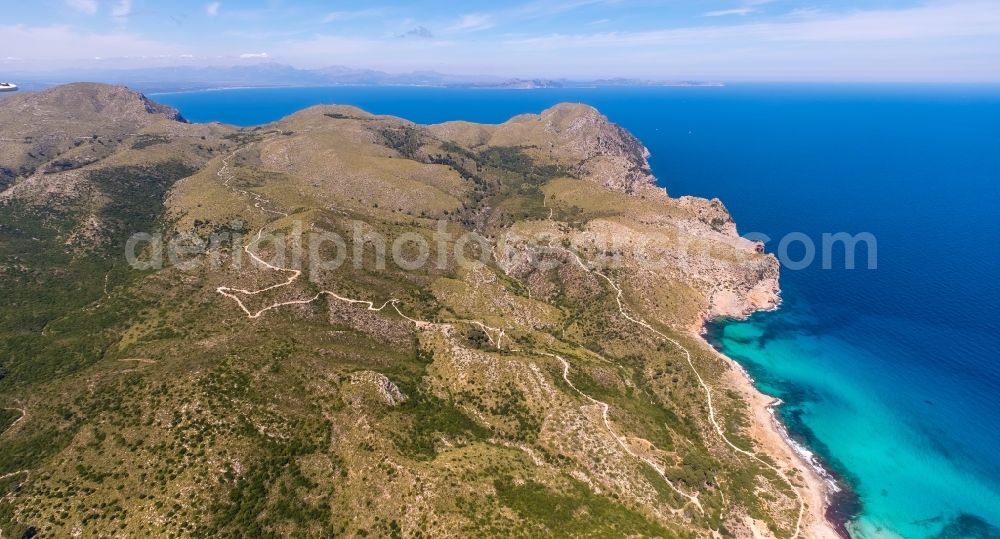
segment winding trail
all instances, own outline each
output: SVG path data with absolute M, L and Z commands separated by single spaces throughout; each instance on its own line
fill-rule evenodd
M 795 486 L 782 470 L 752 452 L 739 447 L 729 440 L 717 419 L 711 389 L 695 366 L 690 351 L 678 341 L 668 336 L 643 320 L 633 317 L 627 312 L 622 289 L 609 277 L 602 272 L 588 267 L 576 253 L 568 249 L 562 249 L 572 255 L 581 268 L 604 279 L 616 292 L 616 302 L 621 316 L 673 345 L 682 352 L 705 394 L 709 412 L 709 422 L 724 443 L 739 454 L 754 460 L 776 473 L 790 488 L 797 498 L 799 507 L 794 532 L 791 537 L 795 539 L 801 535 L 802 520 L 805 512 L 805 501 Z M 250 319 L 256 319 L 271 310 L 284 306 L 310 304 L 325 295 L 346 303 L 363 305 L 370 311 L 381 311 L 390 306 L 403 318 L 420 327 L 439 325 L 433 322 L 414 319 L 404 314 L 399 308 L 399 300 L 392 298 L 377 306 L 373 301 L 350 298 L 328 290 L 323 290 L 311 297 L 274 303 L 256 311 L 249 309 L 239 295 L 252 296 L 292 285 L 302 276 L 302 270 L 272 265 L 259 257 L 251 250 L 251 246 L 262 237 L 266 224 L 258 230 L 256 239 L 243 246 L 244 252 L 261 265 L 273 271 L 288 273 L 289 277 L 284 282 L 255 290 L 224 286 L 217 287 L 216 292 L 233 300 Z M 672 483 L 658 464 L 643 456 L 636 454 L 613 429 L 608 418 L 609 405 L 580 391 L 568 378 L 569 364 L 564 358 L 553 354 L 543 353 L 560 360 L 563 365 L 563 379 L 580 395 L 601 407 L 604 424 L 617 442 L 631 456 L 649 464 L 666 482 L 673 490 L 686 498 L 703 512 L 697 496 L 683 492 Z M 231 186 L 230 160 L 246 147 L 239 147 L 224 158 L 217 174 L 226 188 L 253 199 L 255 207 L 264 213 L 287 217 L 289 213 L 265 207 L 272 202 L 258 194 Z M 493 346 L 499 349 L 505 333 L 503 329 L 490 327 L 479 321 L 457 320 L 455 322 L 475 325 L 484 331 Z
M 7 427 L 0 435 L 3 435 L 9 432 L 19 423 L 27 417 L 27 413 L 26 409 L 18 407 L 6 407 L 5 410 L 15 410 L 20 412 L 21 416 Z M 24 479 L 18 484 L 18 488 L 26 482 L 30 477 L 31 470 L 27 469 L 23 469 L 0 475 L 0 481 L 22 474 L 25 475 Z M 3 497 L 4 499 L 13 494 L 14 493 L 9 493 Z M 0 529 L 0 539 L 3 537 L 3 531 Z
M 26 474 L 26 476 L 30 475 L 30 470 L 19 470 L 17 471 L 11 472 L 1 475 L 0 476 L 0 481 L 20 474 Z
M 6 407 L 2 409 L 9 410 L 14 410 L 20 412 L 20 417 L 10 424 L 0 435 L 4 434 L 12 429 L 19 423 L 27 417 L 27 413 L 24 408 L 16 407 Z
M 688 504 L 694 504 L 700 512 L 705 513 L 696 494 L 689 494 L 678 487 L 666 476 L 665 469 L 658 463 L 652 459 L 637 453 L 627 444 L 623 436 L 619 435 L 612 426 L 609 419 L 609 404 L 592 397 L 575 386 L 569 378 L 570 363 L 564 357 L 551 353 L 539 352 L 543 355 L 553 357 L 559 360 L 563 366 L 562 376 L 564 381 L 575 391 L 587 400 L 599 406 L 602 411 L 602 419 L 605 427 L 621 448 L 628 454 L 634 458 L 649 465 L 666 483 L 670 488 L 680 495 L 689 500 L 685 505 L 678 509 L 671 508 L 672 513 L 679 515 Z
M 134 362 L 148 364 L 154 364 L 158 362 L 152 359 L 146 358 L 123 358 L 118 361 L 125 362 Z
M 265 204 L 269 204 L 271 201 L 254 192 L 231 186 L 229 182 L 231 181 L 232 177 L 229 173 L 230 166 L 229 161 L 239 153 L 246 146 L 242 146 L 237 148 L 223 159 L 222 166 L 217 173 L 218 178 L 223 179 L 223 185 L 232 191 L 246 196 L 254 200 L 254 207 L 265 213 L 269 213 L 281 216 L 288 216 L 288 213 L 281 211 L 264 207 Z
M 251 248 L 255 243 L 260 241 L 267 224 L 259 229 L 255 239 L 243 246 L 243 251 L 261 266 L 273 271 L 288 273 L 289 277 L 283 282 L 256 290 L 224 286 L 217 287 L 215 291 L 233 300 L 250 319 L 256 319 L 271 310 L 285 306 L 310 304 L 324 295 L 346 303 L 364 305 L 367 310 L 378 312 L 390 306 L 400 316 L 420 327 L 431 326 L 433 322 L 415 319 L 403 313 L 399 307 L 400 300 L 392 297 L 378 306 L 372 301 L 352 298 L 341 295 L 334 291 L 322 290 L 312 297 L 276 302 L 256 311 L 251 311 L 240 296 L 254 296 L 270 291 L 292 285 L 302 276 L 302 270 L 277 266 L 262 259 Z M 239 147 L 224 158 L 217 174 L 226 188 L 236 193 L 252 198 L 254 202 L 254 207 L 265 213 L 286 217 L 288 213 L 267 207 L 272 202 L 256 193 L 231 186 L 230 160 L 246 147 Z M 475 325 L 485 333 L 491 344 L 499 350 L 502 346 L 502 339 L 506 336 L 504 329 L 491 327 L 479 321 L 463 320 L 455 320 L 454 322 Z
M 254 290 L 224 286 L 217 287 L 217 292 L 235 301 L 251 320 L 258 318 L 270 310 L 289 305 L 300 305 L 312 303 L 324 295 L 328 295 L 338 300 L 353 304 L 362 304 L 372 311 L 380 311 L 390 305 L 403 317 L 414 322 L 419 322 L 404 315 L 396 306 L 398 300 L 390 299 L 378 307 L 371 301 L 349 298 L 330 291 L 324 290 L 309 298 L 277 302 L 256 311 L 251 311 L 237 294 L 253 296 L 291 285 L 302 276 L 301 270 L 276 266 L 260 258 L 251 248 L 254 243 L 260 241 L 266 225 L 259 229 L 255 239 L 243 246 L 243 250 L 254 262 L 271 270 L 290 274 L 286 281 L 260 289 Z M 217 175 L 227 189 L 250 198 L 254 201 L 254 207 L 263 212 L 285 217 L 290 214 L 265 206 L 272 202 L 256 193 L 231 186 L 230 160 L 246 147 L 239 147 L 224 158 Z
M 613 280 L 602 272 L 589 268 L 576 253 L 568 249 L 562 249 L 572 255 L 581 268 L 604 279 L 616 292 L 616 302 L 621 316 L 653 333 L 660 338 L 671 343 L 684 354 L 688 364 L 705 393 L 709 411 L 709 421 L 721 439 L 733 450 L 760 463 L 777 474 L 790 488 L 797 498 L 799 505 L 795 528 L 792 539 L 800 537 L 802 520 L 805 512 L 805 503 L 804 499 L 795 486 L 782 470 L 763 459 L 755 453 L 741 448 L 729 440 L 716 418 L 716 413 L 711 388 L 704 380 L 695 366 L 690 351 L 676 340 L 668 336 L 643 320 L 634 317 L 627 313 L 623 299 L 623 291 Z
M 329 290 L 323 290 L 311 297 L 273 303 L 256 311 L 249 309 L 240 296 L 254 296 L 273 290 L 289 286 L 296 282 L 302 275 L 302 270 L 277 266 L 264 260 L 254 253 L 251 246 L 262 237 L 265 225 L 259 229 L 256 239 L 244 245 L 243 250 L 256 262 L 269 270 L 288 273 L 289 277 L 283 282 L 255 290 L 226 286 L 217 287 L 216 292 L 233 300 L 250 319 L 257 319 L 269 311 L 285 306 L 309 304 L 326 295 L 343 302 L 364 305 L 368 310 L 379 312 L 391 306 L 398 315 L 420 327 L 430 327 L 438 324 L 433 322 L 415 319 L 403 313 L 399 308 L 399 300 L 392 298 L 377 306 L 373 301 L 350 298 Z M 697 496 L 685 492 L 679 488 L 667 477 L 663 468 L 650 458 L 637 454 L 614 429 L 609 419 L 609 405 L 595 399 L 578 389 L 568 378 L 569 364 L 564 358 L 553 354 L 542 354 L 559 359 L 564 366 L 563 377 L 567 384 L 587 400 L 601 407 L 604 426 L 620 446 L 632 457 L 647 464 L 666 482 L 669 487 L 689 501 L 682 508 L 671 508 L 672 514 L 680 514 L 688 504 L 693 504 L 700 512 L 704 511 Z M 223 165 L 217 173 L 218 178 L 223 179 L 223 185 L 235 192 L 253 197 L 257 208 L 265 212 L 285 216 L 289 214 L 263 207 L 271 201 L 253 193 L 231 187 L 229 183 L 229 161 L 243 148 L 239 148 L 223 159 Z M 504 329 L 492 327 L 476 320 L 454 320 L 453 322 L 473 325 L 481 329 L 495 348 L 501 349 L 506 334 Z

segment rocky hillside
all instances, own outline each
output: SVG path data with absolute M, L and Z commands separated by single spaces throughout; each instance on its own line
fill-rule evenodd
M 586 105 L 565 103 L 553 107 L 537 115 L 529 114 L 518 116 L 500 125 L 492 126 L 462 122 L 451 122 L 429 127 L 430 132 L 444 139 L 459 142 L 470 148 L 497 147 L 519 147 L 535 161 L 561 167 L 566 173 L 593 181 L 611 189 L 633 194 L 653 186 L 653 179 L 647 160 L 648 150 L 634 136 L 611 122 L 594 108 Z
M 0 196 L 0 294 L 9 299 L 0 308 L 0 528 L 5 535 L 88 536 L 361 536 L 818 537 L 822 501 L 809 494 L 801 467 L 787 453 L 774 451 L 745 387 L 734 385 L 735 368 L 704 345 L 693 330 L 711 316 L 745 314 L 777 303 L 777 262 L 740 237 L 721 201 L 671 197 L 653 185 L 643 144 L 589 106 L 568 104 L 492 126 L 457 122 L 427 126 L 340 106 L 311 107 L 271 125 L 246 129 L 182 123 L 174 113 L 122 88 L 73 85 L 0 102 L 4 138 L 17 131 L 6 120 L 22 121 L 22 133 L 0 142 L 8 177 Z M 160 266 L 137 270 L 125 263 L 125 242 L 134 231 L 166 235 L 139 250 L 146 262 L 171 241 L 186 248 Z M 283 247 L 305 253 L 299 260 L 276 257 Z M 385 238 L 386 260 L 379 260 L 378 238 Z
M 4 98 L 0 107 L 0 187 L 8 185 L 18 178 L 33 175 L 43 163 L 48 163 L 47 170 L 67 169 L 96 160 L 113 152 L 126 136 L 155 125 L 162 127 L 165 122 L 183 122 L 177 111 L 152 101 L 140 94 L 123 87 L 84 83 L 56 87 L 42 92 L 18 94 Z

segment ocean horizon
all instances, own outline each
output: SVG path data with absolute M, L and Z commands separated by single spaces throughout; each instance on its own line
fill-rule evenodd
M 708 341 L 746 368 L 760 390 L 783 401 L 777 412 L 793 439 L 818 455 L 850 495 L 837 507 L 854 537 L 1000 537 L 1000 392 L 1000 363 L 994 359 L 1000 340 L 1000 324 L 994 315 L 1000 289 L 992 282 L 1000 267 L 996 243 L 1000 205 L 1000 85 L 888 85 L 738 84 L 721 87 L 471 90 L 418 87 L 335 87 L 236 89 L 158 94 L 155 100 L 177 107 L 187 120 L 216 121 L 243 126 L 265 124 L 313 104 L 352 104 L 373 113 L 396 115 L 422 124 L 461 120 L 495 123 L 565 101 L 588 103 L 637 136 L 649 148 L 654 175 L 672 196 L 693 195 L 723 200 L 742 233 L 767 237 L 766 250 L 778 252 L 781 239 L 796 234 L 819 247 L 824 233 L 870 234 L 877 240 L 877 267 L 869 269 L 863 247 L 852 270 L 837 250 L 825 269 L 820 254 L 802 269 L 782 268 L 783 305 L 776 311 L 756 314 L 746 321 L 718 321 L 708 326 Z M 799 240 L 786 253 L 795 262 L 809 255 Z

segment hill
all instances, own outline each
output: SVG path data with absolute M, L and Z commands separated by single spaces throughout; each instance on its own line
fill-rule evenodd
M 457 122 L 427 126 L 342 106 L 311 107 L 270 125 L 244 129 L 183 123 L 177 114 L 123 87 L 73 85 L 0 102 L 3 136 L 0 151 L 10 166 L 0 198 L 0 292 L 9 300 L 0 307 L 0 488 L 0 528 L 9 536 L 33 530 L 46 535 L 378 536 L 815 537 L 824 533 L 822 498 L 807 468 L 779 443 L 760 400 L 736 368 L 701 341 L 696 331 L 708 317 L 745 315 L 778 302 L 777 261 L 740 237 L 721 201 L 669 196 L 653 182 L 642 143 L 589 106 L 568 103 L 492 126 Z

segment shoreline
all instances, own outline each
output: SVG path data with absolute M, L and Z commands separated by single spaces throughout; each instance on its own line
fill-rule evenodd
M 687 83 L 678 82 L 668 83 L 655 84 L 615 85 L 611 84 L 605 85 L 595 84 L 587 85 L 549 86 L 484 85 L 438 84 L 387 84 L 369 83 L 291 84 L 257 85 L 213 86 L 198 88 L 159 89 L 155 91 L 142 93 L 149 96 L 250 89 L 294 89 L 301 88 L 305 89 L 328 88 L 419 88 L 469 90 L 559 90 L 618 88 L 721 88 L 727 85 L 723 82 Z M 133 87 L 126 82 L 121 84 Z
M 746 398 L 751 412 L 751 435 L 763 452 L 785 466 L 795 469 L 802 484 L 798 489 L 807 506 L 803 519 L 803 536 L 812 539 L 851 539 L 846 522 L 841 519 L 835 498 L 848 492 L 838 483 L 838 479 L 822 465 L 815 453 L 791 438 L 787 429 L 776 414 L 776 407 L 782 403 L 781 399 L 767 395 L 755 387 L 753 377 L 736 361 L 715 348 L 708 340 L 704 325 L 701 330 L 691 332 L 702 344 L 732 367 L 727 372 L 729 386 Z

